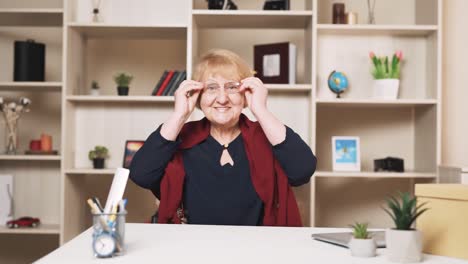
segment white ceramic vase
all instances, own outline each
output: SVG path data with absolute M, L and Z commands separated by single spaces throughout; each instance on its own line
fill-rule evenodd
M 374 80 L 374 99 L 394 100 L 398 98 L 399 84 L 399 79 L 376 79 L 378 80 Z
M 93 96 L 99 96 L 100 94 L 100 93 L 99 89 L 91 89 L 90 91 L 90 95 Z
M 351 255 L 355 257 L 360 257 L 367 258 L 376 256 L 376 244 L 374 239 L 373 238 L 367 239 L 356 239 L 353 236 L 348 245 L 351 252 Z
M 404 263 L 408 263 L 421 262 L 422 258 L 422 250 L 423 246 L 422 241 L 422 233 L 417 230 L 406 230 L 386 229 L 386 254 L 389 260 L 393 262 Z

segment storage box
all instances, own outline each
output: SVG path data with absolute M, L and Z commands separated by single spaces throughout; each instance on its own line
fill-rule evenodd
M 417 219 L 416 228 L 423 232 L 423 249 L 424 253 L 447 256 L 458 258 L 468 259 L 468 185 L 458 184 L 416 184 L 415 193 L 418 198 L 418 203 L 429 202 L 425 207 L 430 208 Z

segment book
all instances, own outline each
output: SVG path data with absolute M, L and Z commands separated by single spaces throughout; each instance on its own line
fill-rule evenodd
M 157 94 L 157 92 L 160 87 L 162 83 L 165 79 L 167 76 L 168 72 L 169 71 L 165 70 L 152 92 L 151 95 L 153 95 L 153 96 Z
M 296 60 L 297 53 L 296 46 L 289 42 L 283 42 L 281 43 L 263 44 L 254 46 L 254 69 L 256 72 L 255 76 L 261 79 L 264 83 L 287 84 L 295 84 L 296 80 Z
M 168 95 L 173 96 L 175 92 L 183 81 L 186 79 L 186 72 L 184 69 L 184 71 L 179 73 L 176 80 L 175 85 L 172 87 L 171 88 L 168 94 Z
M 175 85 L 175 80 L 176 82 L 177 76 L 181 73 L 178 71 L 174 71 L 174 73 L 165 90 L 164 90 L 162 95 L 164 96 L 168 96 L 169 95 L 169 91 L 172 87 L 173 86 Z
M 170 70 L 167 75 L 167 76 L 161 85 L 161 86 L 158 90 L 156 95 L 159 96 L 161 96 L 163 93 L 168 84 L 174 73 L 174 71 L 172 70 Z

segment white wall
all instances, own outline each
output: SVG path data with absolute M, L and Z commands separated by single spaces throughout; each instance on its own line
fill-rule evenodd
M 465 14 L 468 9 L 468 0 L 446 0 L 444 1 L 443 41 L 443 110 L 442 125 L 443 129 L 442 134 L 442 163 L 446 165 L 468 166 L 468 120 L 467 116 L 468 112 L 468 67 L 465 65 L 468 61 L 468 38 L 466 26 L 468 25 L 468 16 Z

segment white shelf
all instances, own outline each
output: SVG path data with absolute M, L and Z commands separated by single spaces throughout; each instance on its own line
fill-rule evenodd
M 265 85 L 270 92 L 310 92 L 312 88 L 312 84 L 265 84 Z
M 38 227 L 34 228 L 25 227 L 23 228 L 9 228 L 4 226 L 0 226 L 0 234 L 39 234 L 37 235 L 44 234 L 57 234 L 57 236 L 60 232 L 60 226 L 57 224 L 40 224 Z
M 59 161 L 61 160 L 61 156 L 59 155 L 0 155 L 0 161 L 4 160 L 8 160 L 27 161 Z
M 341 35 L 345 34 L 352 35 L 383 35 L 398 35 L 421 36 L 425 36 L 430 35 L 438 31 L 438 27 L 434 25 L 372 25 L 362 24 L 353 25 L 331 24 L 317 24 L 318 34 L 332 34 Z
M 366 178 L 406 178 L 410 179 L 415 178 L 419 178 L 434 179 L 437 177 L 436 173 L 407 172 L 400 173 L 396 172 L 369 172 L 371 171 L 363 172 L 345 172 L 323 171 L 316 171 L 314 175 L 316 177 L 324 177 L 347 178 L 351 177 Z
M 361 107 L 365 106 L 376 107 L 391 107 L 412 106 L 419 106 L 436 105 L 438 100 L 432 99 L 400 99 L 392 100 L 370 99 L 320 99 L 320 98 L 316 101 L 319 106 L 321 105 L 332 106 L 354 106 Z
M 168 25 L 126 25 L 114 24 L 92 23 L 80 23 L 72 22 L 67 24 L 69 28 L 76 30 L 88 38 L 107 38 L 130 39 L 134 38 L 143 39 L 186 39 L 187 35 L 187 25 L 180 24 Z
M 194 21 L 199 27 L 206 28 L 269 28 L 273 29 L 284 28 L 292 28 L 305 29 L 311 21 L 313 16 L 313 11 L 284 11 L 242 10 L 193 10 L 192 13 Z
M 75 169 L 69 169 L 65 170 L 65 174 L 72 175 L 114 175 L 116 169 L 112 169 L 106 168 L 102 169 L 84 168 L 77 168 Z
M 97 96 L 79 95 L 77 96 L 67 96 L 67 101 L 71 102 L 82 103 L 91 103 L 95 102 L 106 103 L 130 103 L 134 102 L 138 103 L 147 102 L 174 102 L 174 96 Z
M 3 26 L 51 26 L 60 27 L 62 24 L 63 18 L 63 9 L 59 8 L 0 8 L 0 25 Z
M 48 91 L 61 90 L 62 86 L 62 82 L 0 82 L 0 90 L 6 90 L 13 91 L 18 90 L 25 91 Z

